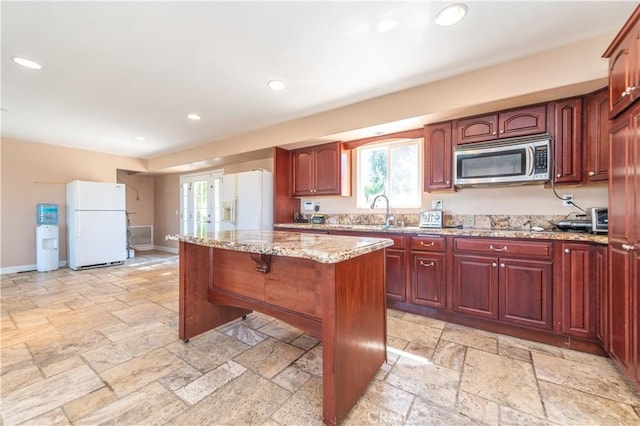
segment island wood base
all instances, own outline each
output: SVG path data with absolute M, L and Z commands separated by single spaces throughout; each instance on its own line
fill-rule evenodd
M 384 250 L 379 250 L 337 263 L 320 263 L 312 260 L 280 256 L 265 256 L 180 242 L 179 285 L 179 338 L 185 341 L 199 334 L 241 317 L 255 310 L 282 320 L 321 340 L 323 351 L 323 419 L 326 424 L 339 424 L 348 414 L 386 359 L 386 318 Z

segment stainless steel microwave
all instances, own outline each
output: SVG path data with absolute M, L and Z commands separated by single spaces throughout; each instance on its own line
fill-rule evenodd
M 467 144 L 456 146 L 454 152 L 454 184 L 459 187 L 470 186 L 481 186 L 515 184 L 542 183 L 548 180 L 551 175 L 551 138 L 548 134 L 533 137 L 515 138 L 506 140 Z

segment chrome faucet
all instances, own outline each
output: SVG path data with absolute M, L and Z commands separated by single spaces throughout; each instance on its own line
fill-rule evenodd
M 385 199 L 386 200 L 385 225 L 387 228 L 391 226 L 390 222 L 396 219 L 392 216 L 390 216 L 390 205 L 389 200 L 387 196 L 383 194 L 379 194 L 374 198 L 370 207 L 370 208 L 374 210 L 377 199 L 381 197 Z

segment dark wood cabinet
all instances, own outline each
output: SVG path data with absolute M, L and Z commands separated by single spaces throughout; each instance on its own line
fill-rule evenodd
M 499 258 L 499 319 L 506 322 L 532 327 L 552 330 L 552 261 L 545 261 Z
M 596 288 L 597 323 L 596 330 L 596 334 L 599 341 L 605 350 L 608 351 L 608 301 L 608 250 L 606 246 L 597 246 L 595 250 Z
M 590 182 L 608 180 L 609 164 L 609 95 L 608 88 L 603 89 L 590 94 L 586 96 L 587 112 L 586 116 L 587 126 L 587 155 L 586 168 L 587 180 Z
M 582 98 L 573 98 L 552 103 L 550 108 L 553 108 L 554 161 L 555 184 L 570 183 L 574 184 L 583 182 L 583 146 L 582 127 L 583 123 L 582 118 L 583 111 L 582 106 Z
M 560 282 L 562 286 L 561 293 L 561 331 L 566 334 L 589 339 L 596 337 L 596 326 L 597 322 L 595 274 L 594 249 L 590 244 L 561 242 L 558 248 Z
M 607 311 L 608 352 L 632 381 L 640 388 L 640 193 L 640 102 L 636 102 L 640 95 L 640 6 L 638 6 L 611 44 L 604 55 L 609 61 L 610 118 L 618 117 L 611 124 L 610 134 L 609 205 L 608 283 L 607 290 Z
M 446 257 L 444 251 L 446 246 L 444 237 L 434 236 L 413 236 L 411 239 L 411 263 L 410 267 L 411 279 L 411 303 L 419 305 L 442 309 L 446 308 L 446 282 L 445 278 L 446 264 Z
M 490 114 L 460 119 L 454 121 L 454 141 L 455 145 L 470 143 L 488 141 L 497 139 L 538 134 L 547 132 L 547 105 L 534 105 Z
M 485 256 L 454 254 L 453 259 L 453 307 L 454 311 L 483 318 L 498 319 L 498 271 L 497 266 L 498 258 Z
M 438 123 L 425 126 L 424 145 L 424 190 L 427 192 L 438 190 L 453 190 L 452 169 L 452 121 L 448 122 Z
M 639 386 L 638 376 L 640 368 L 640 356 L 637 343 L 640 339 L 640 313 L 638 309 L 640 294 L 640 208 L 640 147 L 640 103 L 636 103 L 613 122 L 611 128 L 610 151 L 609 208 L 609 275 L 608 296 L 608 347 L 610 355 Z
M 405 252 L 406 251 L 388 248 L 386 251 L 386 294 L 388 300 L 394 300 L 402 302 L 406 302 L 406 267 Z
M 293 150 L 291 154 L 291 163 L 292 179 L 291 188 L 293 197 L 299 197 L 317 195 L 349 195 L 350 186 L 348 169 L 350 160 L 347 152 L 343 152 L 340 142 L 326 144 Z
M 637 8 L 606 51 L 604 57 L 609 59 L 609 88 L 610 98 L 609 102 L 610 118 L 615 118 L 637 100 L 640 96 L 640 8 Z
M 503 322 L 541 329 L 551 330 L 553 326 L 552 313 L 552 243 L 542 242 L 527 242 L 511 240 L 497 240 L 465 238 L 454 238 L 453 298 L 454 310 L 471 315 L 485 318 L 498 319 Z M 466 253 L 465 252 L 487 253 L 486 255 Z

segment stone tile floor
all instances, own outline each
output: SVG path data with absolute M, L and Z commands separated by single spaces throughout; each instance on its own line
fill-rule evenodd
M 30 272 L 2 276 L 1 311 L 1 425 L 98 424 L 132 425 L 147 424 L 193 425 L 244 424 L 288 425 L 321 425 L 321 343 L 287 324 L 258 313 L 193 338 L 186 346 L 177 337 L 177 256 L 152 251 L 140 255 L 121 266 L 75 272 L 67 268 L 45 273 Z M 392 310 L 388 311 L 389 359 L 346 420 L 347 425 L 383 424 L 387 425 L 470 424 L 502 425 L 519 424 L 640 425 L 640 396 L 616 369 L 609 359 L 477 330 Z

